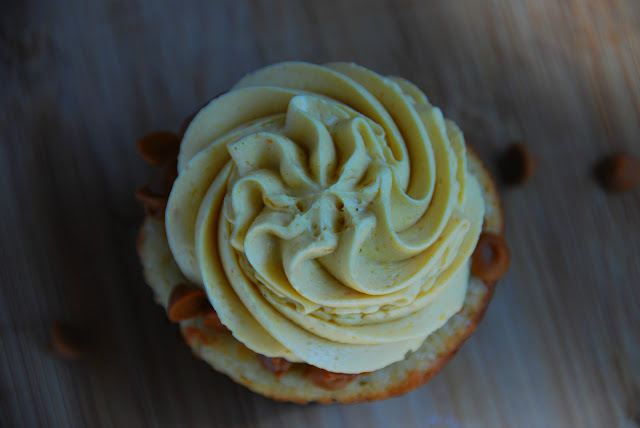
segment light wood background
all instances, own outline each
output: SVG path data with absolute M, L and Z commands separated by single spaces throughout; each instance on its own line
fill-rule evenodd
M 9 427 L 189 426 L 314 427 L 632 427 L 640 425 L 640 188 L 617 196 L 603 192 L 590 177 L 591 167 L 601 155 L 625 150 L 640 157 L 640 2 L 636 0 L 330 0 L 322 1 L 70 0 L 0 1 L 0 424 Z M 419 84 L 447 116 L 459 122 L 469 141 L 489 163 L 514 139 L 524 139 L 538 160 L 538 174 L 522 188 L 502 189 L 513 261 L 480 328 L 451 363 L 427 385 L 401 398 L 359 405 L 303 406 L 277 403 L 253 394 L 194 359 L 144 284 L 134 248 L 135 236 L 144 212 L 131 196 L 152 171 L 136 154 L 135 139 L 154 129 L 178 129 L 183 118 L 248 72 L 266 64 L 293 59 L 313 61 L 352 60 L 382 73 L 401 75 Z M 51 320 L 62 319 L 82 328 L 93 340 L 85 359 L 71 363 L 55 359 L 46 350 Z

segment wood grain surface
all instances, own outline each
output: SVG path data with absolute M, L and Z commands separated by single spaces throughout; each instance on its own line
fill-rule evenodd
M 624 151 L 640 156 L 640 3 L 636 0 L 328 0 L 324 1 L 12 0 L 0 2 L 0 356 L 0 427 L 196 426 L 307 427 L 591 427 L 640 426 L 640 188 L 621 194 L 606 194 L 591 177 L 592 165 L 603 155 Z M 523 187 L 502 189 L 513 261 L 480 328 L 448 366 L 428 384 L 403 397 L 382 402 L 345 406 L 279 404 L 251 393 L 193 358 L 144 283 L 134 248 L 136 232 L 144 212 L 132 195 L 153 170 L 136 155 L 135 140 L 151 130 L 178 129 L 184 117 L 249 71 L 274 62 L 293 59 L 312 61 L 351 60 L 385 74 L 399 74 L 419 84 L 446 115 L 459 123 L 473 147 L 490 163 L 512 140 L 523 139 L 538 160 L 537 174 Z M 91 338 L 88 354 L 76 363 L 58 360 L 46 350 L 52 320 L 71 322 Z

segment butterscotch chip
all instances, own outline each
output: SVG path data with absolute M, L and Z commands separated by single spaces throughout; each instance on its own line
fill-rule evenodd
M 279 377 L 285 373 L 291 368 L 292 364 L 291 362 L 283 358 L 277 357 L 267 357 L 258 353 L 257 355 L 262 365 L 275 376 Z
M 602 185 L 608 190 L 618 192 L 629 190 L 633 188 L 640 183 L 640 160 L 624 154 L 619 154 L 602 159 L 596 168 L 596 173 Z
M 149 186 L 144 186 L 134 192 L 134 197 L 144 204 L 145 212 L 148 217 L 154 218 L 160 220 L 164 220 L 164 216 L 168 200 L 168 196 L 153 192 Z
M 204 315 L 210 312 L 212 308 L 205 291 L 200 288 L 194 286 L 183 284 L 178 284 L 172 291 L 169 300 L 167 311 L 171 321 L 178 322 Z
M 158 220 L 164 221 L 165 213 L 165 208 L 161 209 L 159 209 L 150 205 L 145 205 L 145 214 L 147 217 L 152 218 Z
M 510 251 L 503 237 L 492 233 L 483 232 L 480 237 L 472 256 L 471 272 L 480 278 L 486 283 L 491 283 L 501 278 L 507 272 L 510 262 Z
M 154 177 L 149 184 L 137 190 L 134 194 L 136 198 L 144 204 L 145 208 L 145 212 L 148 217 L 154 218 L 160 220 L 164 220 L 166 208 L 171 190 L 178 175 L 177 166 L 177 159 L 173 159 L 164 164 L 161 172 Z
M 358 374 L 348 374 L 331 372 L 314 366 L 309 366 L 305 375 L 310 382 L 319 387 L 328 390 L 336 390 L 344 388 L 358 377 Z
M 178 175 L 177 166 L 177 159 L 174 159 L 167 162 L 161 167 L 160 171 L 153 175 L 147 186 L 152 193 L 159 195 L 168 197 L 170 194 L 174 183 Z
M 160 166 L 169 161 L 176 159 L 179 153 L 180 145 L 181 140 L 179 136 L 169 131 L 158 131 L 147 134 L 137 141 L 137 148 L 142 158 L 151 164 Z
M 523 143 L 515 143 L 504 152 L 499 161 L 499 167 L 501 178 L 505 183 L 515 185 L 524 183 L 533 175 L 535 168 L 535 160 L 531 154 Z
M 163 165 L 161 174 L 160 183 L 163 194 L 169 196 L 174 183 L 177 178 L 178 174 L 177 165 L 177 158 L 169 161 Z
M 210 329 L 222 331 L 227 332 L 231 332 L 221 321 L 216 311 L 212 309 L 207 313 L 203 317 L 203 322 L 204 326 Z
M 85 354 L 86 348 L 86 342 L 79 333 L 69 326 L 57 320 L 52 323 L 50 342 L 49 346 L 51 351 L 56 355 L 62 358 L 72 360 L 78 359 Z

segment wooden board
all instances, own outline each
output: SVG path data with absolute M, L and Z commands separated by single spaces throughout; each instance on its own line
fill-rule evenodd
M 619 196 L 604 193 L 589 176 L 593 163 L 604 154 L 625 150 L 640 157 L 640 3 L 636 0 L 397 0 L 266 1 L 84 0 L 2 2 L 0 9 L 0 263 L 0 426 L 164 426 L 343 427 L 428 426 L 459 427 L 640 426 L 640 188 Z M 538 160 L 538 174 L 523 187 L 503 191 L 513 262 L 480 328 L 443 372 L 425 386 L 401 398 L 361 405 L 304 406 L 276 403 L 253 394 L 193 359 L 143 282 L 134 247 L 136 231 L 144 213 L 131 194 L 152 172 L 136 154 L 134 141 L 149 130 L 178 129 L 183 118 L 208 99 L 227 88 L 248 71 L 288 58 L 312 61 L 351 60 L 384 73 L 401 75 L 424 87 L 431 100 L 462 127 L 471 143 L 489 162 L 514 139 L 524 139 Z M 47 353 L 48 330 L 52 319 L 61 319 L 83 328 L 92 338 L 91 350 L 84 360 L 68 364 Z

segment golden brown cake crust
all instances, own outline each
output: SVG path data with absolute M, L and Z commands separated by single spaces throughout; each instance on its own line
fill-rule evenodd
M 263 367 L 254 353 L 227 333 L 206 328 L 201 318 L 180 322 L 182 334 L 196 356 L 205 361 L 215 369 L 228 375 L 232 380 L 274 400 L 294 402 L 302 404 L 310 402 L 329 403 L 336 402 L 349 403 L 380 400 L 403 394 L 420 386 L 436 374 L 456 353 L 462 344 L 476 329 L 483 317 L 494 291 L 495 283 L 487 284 L 472 276 L 462 309 L 443 326 L 427 338 L 421 347 L 403 360 L 371 373 L 361 375 L 352 383 L 340 390 L 330 391 L 319 388 L 308 382 L 304 374 L 305 364 L 294 364 L 291 370 L 279 377 L 275 377 Z M 167 241 L 163 222 L 147 218 L 141 228 L 137 244 L 138 251 L 146 280 L 153 290 L 156 301 L 166 308 L 172 287 L 186 280 L 173 260 Z M 477 177 L 482 189 L 486 204 L 484 230 L 503 235 L 504 231 L 503 212 L 495 182 L 475 152 L 468 147 L 468 170 Z

